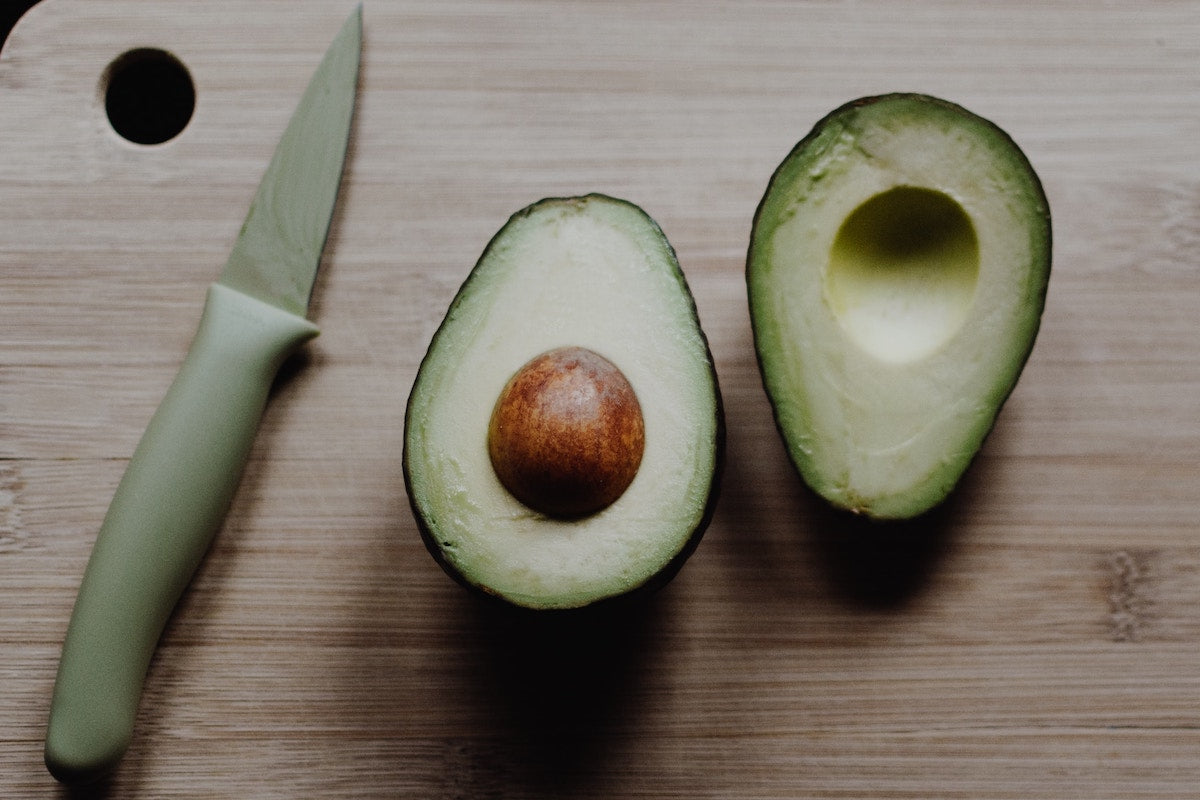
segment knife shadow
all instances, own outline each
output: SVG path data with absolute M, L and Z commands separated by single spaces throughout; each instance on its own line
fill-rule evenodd
M 113 794 L 115 785 L 114 778 L 110 776 L 106 776 L 93 783 L 73 786 L 59 785 L 57 796 L 63 800 L 107 800 L 107 798 L 118 796 Z

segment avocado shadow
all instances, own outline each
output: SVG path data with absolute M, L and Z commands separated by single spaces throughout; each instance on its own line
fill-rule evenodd
M 880 522 L 831 508 L 810 495 L 808 502 L 811 508 L 807 516 L 816 547 L 836 592 L 854 604 L 873 609 L 899 608 L 911 601 L 928 582 L 946 547 L 949 527 L 946 512 L 940 508 L 912 520 Z
M 638 684 L 666 610 L 665 591 L 628 602 L 567 612 L 540 612 L 520 610 L 486 598 L 476 598 L 472 605 L 472 622 L 481 643 L 475 683 L 490 704 L 501 746 L 493 756 L 505 761 L 490 765 L 495 777 L 562 796 L 586 785 L 590 775 L 603 774 L 614 745 L 637 732 L 638 697 L 645 693 Z
M 928 586 L 952 549 L 956 531 L 961 527 L 964 509 L 970 505 L 979 470 L 973 464 L 964 474 L 955 490 L 939 505 L 914 518 L 902 520 L 876 520 L 832 507 L 808 488 L 803 487 L 807 527 L 835 591 L 850 603 L 870 610 L 898 610 L 908 605 Z

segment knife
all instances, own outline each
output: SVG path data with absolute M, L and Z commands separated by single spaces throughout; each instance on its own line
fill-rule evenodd
M 65 638 L 50 707 L 44 754 L 49 773 L 64 784 L 87 783 L 109 773 L 128 748 L 149 663 L 168 619 L 222 523 L 240 479 L 275 376 L 287 357 L 319 332 L 305 315 L 335 206 L 354 113 L 361 51 L 362 11 L 360 4 L 345 22 L 316 71 L 269 164 L 219 280 L 209 287 L 198 329 L 178 373 L 148 425 L 114 494 L 83 576 Z

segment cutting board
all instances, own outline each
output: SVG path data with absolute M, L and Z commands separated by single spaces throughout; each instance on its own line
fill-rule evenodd
M 132 748 L 112 780 L 86 796 L 121 798 L 1195 798 L 1200 790 L 1200 530 L 1200 5 L 1193 2 L 480 2 L 367 0 L 360 104 L 342 194 L 310 314 L 324 332 L 280 376 L 229 518 L 168 627 L 150 669 Z M 350 1 L 43 0 L 18 25 L 0 53 L 0 737 L 0 796 L 63 797 L 41 765 L 42 737 L 59 649 L 95 532 L 136 442 L 177 368 L 281 131 Z M 422 548 L 400 474 L 404 405 L 420 359 L 456 288 L 507 215 L 540 198 L 593 191 L 632 200 L 658 221 L 677 250 L 713 351 L 725 400 L 729 442 L 723 492 L 707 537 L 673 583 L 631 612 L 574 624 L 521 619 L 481 605 L 449 580 Z M 778 441 L 755 362 L 742 277 L 752 215 L 773 168 L 822 115 L 852 98 L 896 89 L 942 95 L 996 122 L 1021 145 L 1043 179 L 1054 217 L 1054 268 L 1043 325 L 1032 358 L 985 447 L 948 505 L 916 525 L 865 529 L 834 518 L 804 491 Z M 196 89 L 194 114 L 179 136 L 159 145 L 135 145 L 113 132 L 102 101 L 110 65 L 127 50 L 158 47 L 185 64 Z

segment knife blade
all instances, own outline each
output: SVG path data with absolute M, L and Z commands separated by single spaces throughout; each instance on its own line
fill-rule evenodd
M 49 773 L 65 784 L 87 783 L 110 773 L 128 749 L 148 667 L 164 627 L 223 522 L 243 472 L 273 382 L 285 359 L 320 331 L 305 315 L 337 200 L 356 102 L 362 35 L 361 3 L 344 23 L 315 72 L 281 138 L 219 279 L 209 286 L 197 332 L 175 378 L 137 445 L 102 523 L 80 585 L 64 641 L 49 713 L 44 755 Z

